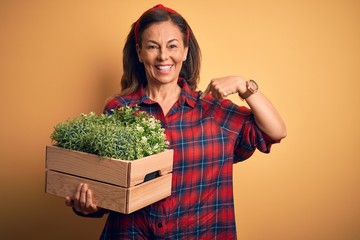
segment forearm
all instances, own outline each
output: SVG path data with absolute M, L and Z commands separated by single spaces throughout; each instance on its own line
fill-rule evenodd
M 249 96 L 246 100 L 249 106 L 252 110 L 254 114 L 256 123 L 258 127 L 272 139 L 275 140 L 279 140 L 287 136 L 287 132 L 286 127 L 283 120 L 278 112 L 270 101 L 261 92 L 257 92 Z
M 231 94 L 237 93 L 243 100 L 245 98 L 249 106 L 252 110 L 254 114 L 256 123 L 258 127 L 272 139 L 276 141 L 286 137 L 286 128 L 284 123 L 280 115 L 269 100 L 264 96 L 261 92 L 257 91 L 257 84 L 256 85 L 256 89 L 250 91 L 249 84 L 250 82 L 254 83 L 254 80 L 247 80 L 239 76 L 231 76 L 225 77 L 212 79 L 206 89 L 202 94 L 200 98 L 202 98 L 209 93 L 216 99 L 223 99 Z

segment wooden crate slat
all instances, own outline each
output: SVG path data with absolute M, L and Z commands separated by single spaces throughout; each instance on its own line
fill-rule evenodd
M 148 205 L 170 196 L 171 194 L 172 174 L 170 173 L 165 175 L 164 175 L 147 182 L 141 184 L 137 186 L 129 188 L 128 200 L 129 204 L 127 206 L 127 213 L 131 213 Z
M 87 183 L 94 194 L 94 202 L 100 207 L 122 213 L 128 214 L 151 204 L 171 195 L 171 187 L 172 175 L 171 173 L 154 179 L 139 185 L 129 188 L 125 188 L 95 181 L 50 170 L 46 171 L 46 193 L 52 194 L 61 197 L 72 196 L 80 183 Z
M 154 155 L 145 157 L 141 159 L 141 161 L 136 160 L 129 162 L 129 179 L 128 186 L 134 186 L 138 184 L 143 182 L 146 175 L 153 172 L 158 171 L 162 175 L 168 174 L 172 171 L 173 163 L 172 161 L 173 157 L 173 150 L 166 150 L 159 154 Z
M 61 172 L 65 172 L 74 175 L 92 179 L 113 184 L 120 186 L 126 186 L 128 181 L 128 175 L 129 161 L 120 161 L 115 159 L 105 158 L 101 158 L 96 155 L 62 148 L 53 146 L 46 146 L 46 168 L 51 170 L 55 170 Z
M 93 192 L 94 194 L 94 202 L 100 207 L 119 212 L 125 213 L 126 211 L 127 190 L 128 189 L 112 185 L 94 181 L 66 174 L 48 170 L 46 173 L 46 192 L 60 197 L 72 196 L 80 183 L 87 183 Z

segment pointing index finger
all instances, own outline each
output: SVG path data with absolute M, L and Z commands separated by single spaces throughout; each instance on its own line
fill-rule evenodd
M 209 92 L 210 94 L 211 89 L 211 85 L 209 84 L 204 92 L 201 94 L 200 99 L 203 99 Z

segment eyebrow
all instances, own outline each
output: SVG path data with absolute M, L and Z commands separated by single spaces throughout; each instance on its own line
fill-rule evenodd
M 168 41 L 167 44 L 168 44 L 175 41 L 179 42 L 179 40 L 177 39 L 172 39 Z M 160 44 L 154 40 L 149 40 L 146 42 L 150 42 L 158 45 Z

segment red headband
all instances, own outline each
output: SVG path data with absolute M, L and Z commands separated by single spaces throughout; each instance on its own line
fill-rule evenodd
M 180 15 L 179 13 L 178 13 L 174 10 L 170 8 L 168 8 L 162 5 L 163 4 L 159 4 L 155 6 L 144 12 L 141 16 L 136 22 L 135 24 L 134 31 L 135 42 L 138 44 L 139 24 L 141 17 L 146 13 L 151 10 L 156 9 L 163 9 L 167 11 L 168 13 L 172 13 Z M 187 33 L 186 40 L 188 44 L 190 37 L 190 31 L 188 25 L 187 27 Z

